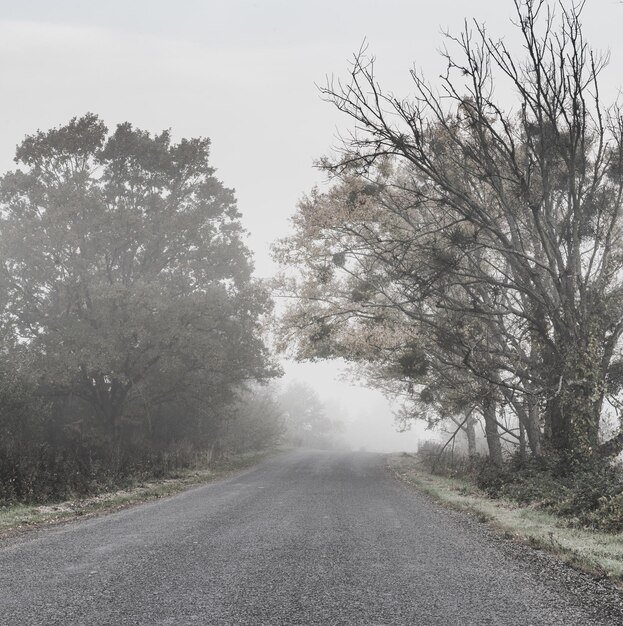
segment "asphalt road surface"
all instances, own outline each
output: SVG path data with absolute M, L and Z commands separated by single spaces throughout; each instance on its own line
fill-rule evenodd
M 181 495 L 100 517 L 49 528 L 4 541 L 0 546 L 0 623 L 10 625 L 229 625 L 313 624 L 332 625 L 560 625 L 623 624 L 613 613 L 606 617 L 590 586 L 582 592 L 581 576 L 542 560 L 521 557 L 521 548 L 510 548 L 464 515 L 446 511 L 395 479 L 385 470 L 382 455 L 303 451 L 280 455 L 225 480 L 189 490 Z

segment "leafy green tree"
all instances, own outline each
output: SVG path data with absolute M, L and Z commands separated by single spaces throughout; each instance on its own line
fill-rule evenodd
M 222 185 L 209 163 L 209 140 L 198 138 L 173 143 L 168 130 L 154 136 L 127 123 L 120 124 L 111 135 L 99 117 L 90 113 L 61 127 L 27 137 L 17 149 L 16 160 L 21 168 L 6 174 L 1 181 L 0 269 L 7 298 L 1 328 L 16 350 L 25 351 L 36 365 L 33 373 L 37 382 L 78 399 L 92 410 L 97 427 L 118 444 L 126 424 L 147 421 L 164 403 L 200 397 L 199 403 L 227 401 L 227 390 L 245 381 L 270 376 L 274 371 L 261 338 L 260 317 L 271 309 L 267 291 L 251 277 L 252 266 L 233 192 Z

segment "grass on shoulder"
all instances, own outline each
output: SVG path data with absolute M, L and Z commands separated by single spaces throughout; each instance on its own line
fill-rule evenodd
M 401 480 L 414 486 L 453 508 L 474 513 L 503 533 L 505 538 L 517 540 L 553 553 L 569 563 L 585 571 L 611 578 L 619 582 L 623 580 L 623 533 L 614 534 L 567 527 L 564 520 L 552 514 L 539 510 L 533 506 L 522 506 L 504 499 L 490 499 L 472 483 L 465 479 L 444 477 L 429 473 L 418 461 L 415 456 L 407 454 L 395 454 L 388 457 L 388 466 Z
M 257 463 L 275 451 L 271 450 L 234 457 L 208 468 L 200 468 L 180 470 L 163 479 L 143 481 L 129 488 L 99 494 L 94 496 L 41 505 L 31 505 L 19 504 L 7 506 L 0 506 L 0 537 L 10 535 L 31 529 L 81 518 L 113 512 L 127 507 L 176 494 L 193 486 L 207 483 Z

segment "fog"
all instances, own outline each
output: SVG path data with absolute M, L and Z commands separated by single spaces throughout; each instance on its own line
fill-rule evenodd
M 0 78 L 3 88 L 0 160 L 0 624 L 467 624 L 623 624 L 623 102 L 621 91 L 623 0 L 434 0 L 106 0 L 0 0 Z
M 36 128 L 50 128 L 91 110 L 99 114 L 111 128 L 125 119 L 153 133 L 169 127 L 175 137 L 210 136 L 212 162 L 225 185 L 235 189 L 259 277 L 271 276 L 277 269 L 270 255 L 271 242 L 289 232 L 289 220 L 300 197 L 324 179 L 312 164 L 329 151 L 349 125 L 338 112 L 319 97 L 317 86 L 329 76 L 345 76 L 351 55 L 366 41 L 377 60 L 377 72 L 386 88 L 403 97 L 411 94 L 409 68 L 425 66 L 430 77 L 443 70 L 443 62 L 433 51 L 441 47 L 441 31 L 461 29 L 465 17 L 478 19 L 502 37 L 511 30 L 511 4 L 482 0 L 465 5 L 447 0 L 423 4 L 404 0 L 319 2 L 251 1 L 181 2 L 173 12 L 169 3 L 163 1 L 84 3 L 73 0 L 51 3 L 40 1 L 24 3 L 0 2 L 0 56 L 11 61 L 0 65 L 0 76 L 4 89 L 0 170 L 11 168 L 15 145 Z M 313 386 L 324 400 L 342 405 L 351 445 L 373 449 L 413 448 L 418 436 L 428 436 L 421 427 L 403 435 L 395 432 L 391 405 L 378 393 L 339 381 L 340 365 L 327 363 L 300 365 L 284 360 L 285 380 L 300 379 Z M 586 34 L 595 41 L 617 42 L 623 9 L 618 2 L 590 4 L 585 12 Z M 604 84 L 618 85 L 616 74 L 623 52 L 619 47 L 613 54 Z
M 291 361 L 284 362 L 286 372 L 282 384 L 286 386 L 294 381 L 308 384 L 313 388 L 326 410 L 329 417 L 342 423 L 343 431 L 335 434 L 332 440 L 336 447 L 374 452 L 417 451 L 419 440 L 436 438 L 436 434 L 426 430 L 423 423 L 414 422 L 409 430 L 399 431 L 394 415 L 398 405 L 391 402 L 381 392 L 350 381 L 346 364 L 339 359 L 320 363 L 298 363 Z

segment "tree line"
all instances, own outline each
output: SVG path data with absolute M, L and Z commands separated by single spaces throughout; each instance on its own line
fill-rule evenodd
M 347 81 L 329 80 L 321 93 L 355 124 L 340 150 L 319 163 L 331 180 L 328 188 L 312 190 L 298 205 L 291 235 L 275 244 L 275 257 L 290 269 L 277 280 L 278 290 L 290 300 L 274 333 L 280 348 L 302 359 L 345 358 L 372 384 L 403 400 L 402 423 L 421 418 L 464 436 L 473 454 L 481 426 L 492 466 L 501 467 L 510 453 L 521 461 L 554 459 L 566 468 L 592 462 L 605 468 L 623 449 L 621 420 L 623 301 L 623 110 L 602 102 L 600 84 L 607 57 L 594 51 L 583 37 L 580 5 L 555 7 L 544 0 L 514 0 L 521 58 L 513 44 L 493 37 L 477 21 L 446 40 L 447 71 L 435 85 L 413 69 L 411 97 L 402 98 L 382 90 L 366 48 L 356 53 Z M 287 392 L 279 400 L 257 387 L 280 372 L 263 338 L 273 302 L 268 286 L 255 278 L 234 195 L 214 175 L 207 138 L 172 140 L 168 131 L 153 135 L 124 122 L 110 132 L 96 115 L 88 114 L 65 125 L 28 136 L 16 149 L 17 168 L 0 178 L 0 486 L 0 500 L 58 497 L 144 471 L 157 474 L 198 454 L 209 455 L 266 444 L 285 431 L 291 444 L 326 445 L 339 426 L 306 390 Z
M 263 339 L 262 319 L 271 312 L 272 302 L 267 288 L 252 276 L 252 263 L 233 193 L 218 180 L 209 160 L 209 140 L 200 138 L 173 142 L 168 131 L 153 135 L 123 122 L 111 133 L 96 115 L 88 114 L 57 128 L 27 136 L 16 150 L 17 170 L 6 173 L 0 181 L 0 280 L 2 349 L 0 356 L 0 501 L 55 498 L 91 489 L 142 472 L 154 474 L 191 461 L 194 454 L 219 455 L 227 441 L 230 448 L 245 447 L 226 438 L 227 426 L 242 418 L 249 432 L 244 445 L 252 447 L 273 439 L 280 429 L 274 412 L 263 429 L 252 430 L 250 388 L 277 375 L 278 368 Z
M 354 122 L 354 129 L 339 151 L 319 164 L 332 180 L 327 190 L 315 189 L 299 203 L 292 234 L 275 245 L 275 256 L 290 270 L 278 282 L 282 294 L 295 299 L 284 315 L 280 341 L 302 359 L 336 356 L 350 360 L 373 383 L 404 400 L 403 420 L 451 421 L 475 449 L 474 428 L 481 423 L 492 464 L 502 465 L 506 449 L 525 458 L 559 458 L 567 465 L 592 461 L 607 463 L 623 449 L 620 418 L 623 363 L 620 342 L 623 325 L 623 112 L 618 104 L 604 105 L 599 84 L 608 57 L 595 52 L 583 37 L 580 5 L 553 5 L 542 0 L 514 0 L 517 42 L 494 38 L 476 21 L 457 35 L 448 34 L 443 54 L 448 70 L 435 85 L 417 70 L 412 70 L 411 96 L 404 98 L 384 91 L 375 76 L 374 61 L 365 48 L 355 55 L 347 81 L 330 79 L 321 90 L 324 97 Z M 614 427 L 604 428 L 605 406 L 614 418 Z

